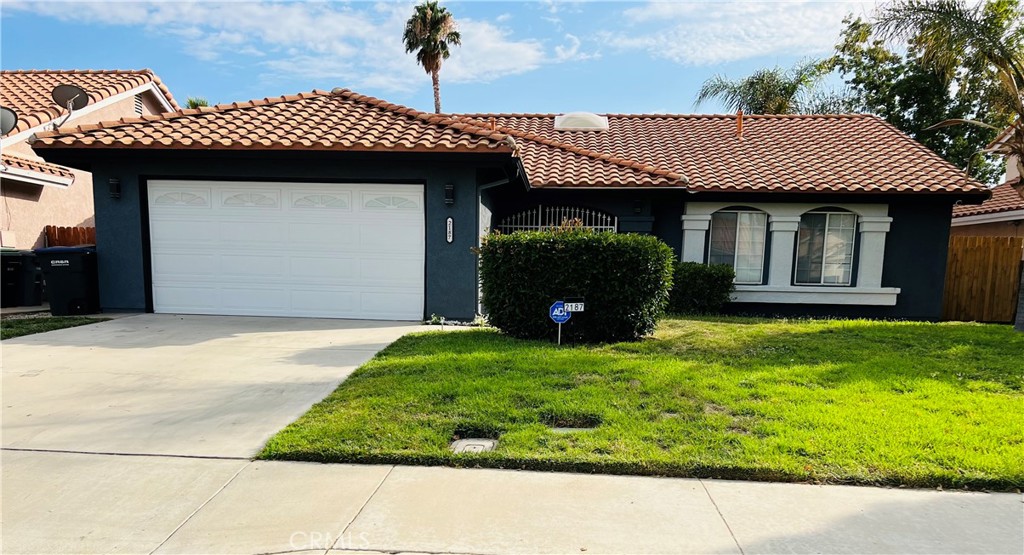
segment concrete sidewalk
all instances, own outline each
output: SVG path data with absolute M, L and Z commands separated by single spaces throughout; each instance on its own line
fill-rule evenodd
M 103 455 L 9 450 L 3 450 L 3 553 L 391 553 L 395 552 L 458 553 L 1021 553 L 1024 549 L 1024 505 L 1020 494 L 994 494 L 555 473 L 369 465 L 339 465 L 157 456 Z

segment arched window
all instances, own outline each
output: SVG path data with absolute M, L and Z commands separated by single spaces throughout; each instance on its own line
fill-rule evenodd
M 711 214 L 710 235 L 707 260 L 709 264 L 727 264 L 735 269 L 735 284 L 759 284 L 763 283 L 767 220 L 767 214 L 758 210 L 742 207 L 730 207 Z
M 852 285 L 854 251 L 856 242 L 857 214 L 838 208 L 821 208 L 804 213 L 800 220 L 797 242 L 795 283 L 805 285 Z

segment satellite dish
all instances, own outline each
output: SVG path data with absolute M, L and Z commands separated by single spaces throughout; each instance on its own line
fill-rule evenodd
M 52 92 L 52 97 L 55 102 L 62 107 L 71 110 L 78 110 L 84 108 L 88 103 L 89 99 L 87 94 L 82 88 L 72 85 L 66 84 L 56 85 Z
M 18 120 L 17 114 L 12 110 L 6 107 L 0 107 L 0 135 L 6 135 L 16 127 Z

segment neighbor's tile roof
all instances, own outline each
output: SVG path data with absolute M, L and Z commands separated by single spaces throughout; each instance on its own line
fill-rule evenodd
M 743 117 L 743 136 L 738 138 L 736 115 L 608 115 L 609 131 L 555 131 L 553 114 L 467 114 L 460 117 L 494 124 L 497 130 L 512 130 L 631 160 L 688 178 L 687 189 L 692 191 L 883 192 L 985 192 L 983 184 L 965 180 L 963 172 L 879 118 L 868 115 L 748 115 Z M 552 165 L 535 159 L 531 165 L 552 169 Z M 588 185 L 583 178 L 564 185 Z
M 289 96 L 209 107 L 66 128 L 37 134 L 35 148 L 150 148 L 260 150 L 267 149 L 305 149 L 350 151 L 493 152 L 513 153 L 513 143 L 508 140 L 510 134 L 493 130 L 484 123 L 427 113 L 342 89 L 332 92 L 316 91 Z M 596 186 L 658 186 L 678 183 L 679 175 L 539 137 L 531 139 L 526 134 L 511 132 L 516 150 L 520 154 L 532 184 L 561 184 L 570 175 Z
M 43 174 L 63 179 L 74 180 L 74 174 L 66 168 L 39 160 L 34 160 L 4 153 L 0 155 L 0 161 L 5 168 L 11 168 Z
M 171 93 L 156 75 L 149 69 L 136 70 L 0 70 L 0 104 L 13 110 L 18 114 L 19 121 L 14 133 L 20 132 L 56 119 L 64 113 L 63 108 L 56 106 L 51 97 L 52 88 L 60 84 L 70 84 L 80 87 L 89 94 L 91 104 L 127 91 L 151 82 L 155 84 L 174 109 L 179 109 Z
M 1024 199 L 1012 186 L 1020 180 L 1015 178 L 991 189 L 992 196 L 980 205 L 959 205 L 954 207 L 953 218 L 1005 212 L 1019 210 L 1024 210 Z

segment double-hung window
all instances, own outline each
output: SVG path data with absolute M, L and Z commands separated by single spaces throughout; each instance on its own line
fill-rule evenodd
M 856 215 L 848 212 L 823 212 L 807 212 L 801 218 L 798 235 L 795 283 L 806 285 L 851 285 L 857 220 Z
M 767 225 L 767 216 L 764 212 L 739 210 L 726 210 L 712 213 L 708 259 L 708 264 L 725 264 L 734 268 L 736 275 L 735 282 L 739 284 L 759 284 L 763 283 L 765 249 Z

